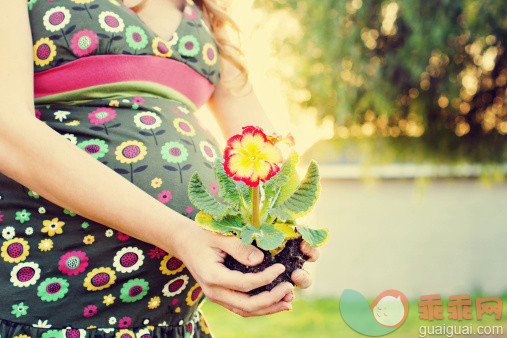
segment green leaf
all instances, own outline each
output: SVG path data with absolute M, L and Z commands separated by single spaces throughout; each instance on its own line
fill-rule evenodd
M 284 233 L 278 230 L 271 225 L 268 224 L 261 226 L 260 233 L 256 233 L 255 236 L 256 242 L 259 248 L 266 250 L 272 250 L 282 245 L 285 238 Z
M 255 236 L 261 232 L 260 229 L 257 228 L 249 224 L 247 224 L 247 225 L 243 227 L 240 237 L 241 237 L 241 240 L 244 245 L 247 245 L 252 243 Z
M 244 182 L 240 181 L 235 181 L 236 186 L 237 188 L 244 200 L 247 204 L 251 203 L 251 200 L 252 188 L 245 184 Z
M 320 194 L 321 187 L 318 166 L 314 161 L 312 161 L 304 178 L 295 191 L 283 203 L 273 208 L 268 208 L 267 211 L 272 217 L 280 218 L 285 220 L 289 220 L 304 216 L 306 214 L 311 211 Z
M 300 232 L 304 240 L 308 242 L 312 247 L 318 247 L 324 245 L 327 241 L 329 236 L 329 232 L 328 228 L 318 229 L 312 229 L 305 226 L 299 225 L 297 227 L 298 232 Z
M 215 169 L 218 179 L 219 187 L 220 187 L 219 191 L 219 195 L 227 201 L 232 204 L 236 206 L 241 206 L 241 197 L 235 182 L 232 178 L 227 175 L 224 169 L 222 162 L 217 158 L 214 163 Z
M 211 215 L 204 213 L 201 210 L 196 216 L 195 220 L 197 224 L 207 230 L 219 233 L 225 235 L 232 235 L 232 232 L 239 234 L 242 232 L 242 229 L 245 225 L 240 215 L 227 215 L 219 221 L 216 221 Z
M 232 206 L 221 203 L 216 200 L 211 194 L 207 192 L 197 172 L 192 176 L 189 182 L 188 190 L 189 200 L 193 203 L 195 207 L 199 209 L 205 213 L 210 215 L 218 219 L 222 219 L 225 215 L 229 214 L 236 214 L 237 212 Z
M 293 151 L 289 157 L 284 163 L 280 171 L 273 179 L 275 179 L 274 183 L 275 187 L 279 188 L 276 199 L 271 207 L 276 207 L 280 205 L 288 199 L 294 192 L 297 188 L 299 183 L 299 178 L 298 174 L 296 170 L 296 166 L 299 160 L 297 152 Z M 280 177 L 276 178 L 280 173 L 282 173 Z
M 279 172 L 269 180 L 263 185 L 266 193 L 268 195 L 275 193 L 277 189 L 282 187 L 289 181 L 291 173 L 295 170 L 295 166 L 298 161 L 298 156 L 297 152 L 293 150 L 285 161 L 282 165 Z

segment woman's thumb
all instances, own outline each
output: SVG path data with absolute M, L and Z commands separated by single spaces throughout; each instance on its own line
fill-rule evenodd
M 223 237 L 223 241 L 221 241 L 221 249 L 237 260 L 239 262 L 245 265 L 252 266 L 256 265 L 262 262 L 264 258 L 264 255 L 262 251 L 252 245 L 244 245 L 239 238 L 232 236 Z

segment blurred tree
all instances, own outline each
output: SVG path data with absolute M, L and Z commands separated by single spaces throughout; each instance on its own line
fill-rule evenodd
M 506 161 L 507 107 L 506 85 L 507 79 L 507 54 L 505 47 L 507 28 L 507 5 L 505 0 L 361 0 L 336 1 L 332 0 L 257 0 L 256 4 L 270 11 L 287 10 L 300 22 L 301 32 L 277 42 L 281 62 L 286 58 L 297 58 L 297 67 L 287 80 L 298 95 L 299 105 L 316 109 L 321 117 L 333 116 L 336 122 L 335 136 L 337 140 L 369 139 L 372 147 L 395 149 L 397 159 L 449 162 L 464 160 L 472 162 L 495 163 Z

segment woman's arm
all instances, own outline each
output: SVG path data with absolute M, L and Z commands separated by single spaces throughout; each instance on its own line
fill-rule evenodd
M 181 259 L 200 285 L 208 298 L 244 316 L 261 315 L 289 309 L 291 305 L 281 300 L 293 287 L 288 283 L 281 284 L 271 291 L 250 297 L 245 292 L 271 282 L 284 270 L 282 265 L 273 266 L 261 272 L 244 274 L 227 269 L 222 263 L 226 252 L 244 264 L 255 265 L 262 261 L 262 252 L 254 247 L 242 245 L 240 239 L 217 235 L 202 229 L 192 221 L 162 204 L 138 187 L 86 153 L 41 121 L 35 118 L 33 90 L 33 50 L 27 4 L 21 1 L 11 1 L 3 4 L 3 8 L 9 15 L 0 20 L 0 45 L 9 47 L 10 53 L 0 53 L 0 101 L 4 103 L 0 109 L 0 172 L 38 193 L 48 200 L 91 220 L 105 225 L 157 246 Z M 103 205 L 108 205 L 108 213 L 103 213 Z
M 243 126 L 251 125 L 260 126 L 267 134 L 271 134 L 277 131 L 267 115 L 254 91 L 249 81 L 243 91 L 248 94 L 241 96 L 235 95 L 224 85 L 223 81 L 220 80 L 208 104 L 209 109 L 212 113 L 217 121 L 226 139 L 241 132 Z M 291 278 L 294 283 L 300 288 L 307 288 L 312 284 L 311 277 L 307 271 L 303 269 L 297 269 L 292 273 Z M 239 70 L 226 60 L 222 58 L 221 63 L 222 68 L 221 72 L 223 77 L 229 78 L 233 78 L 238 75 Z M 301 251 L 310 257 L 309 262 L 315 262 L 318 258 L 321 251 L 317 248 L 313 248 L 304 241 L 301 241 Z M 289 301 L 293 299 L 294 293 L 285 297 L 284 300 Z
M 208 103 L 208 107 L 217 121 L 226 139 L 235 134 L 241 133 L 243 126 L 251 125 L 260 126 L 267 134 L 271 134 L 277 131 L 266 113 L 254 91 L 251 83 L 249 81 L 241 91 L 242 97 L 231 93 L 224 83 L 224 79 L 237 78 L 239 70 L 227 60 L 223 58 L 221 60 L 221 79 Z

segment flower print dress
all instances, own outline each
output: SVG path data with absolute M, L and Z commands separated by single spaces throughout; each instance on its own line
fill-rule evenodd
M 212 164 L 219 153 L 216 140 L 196 119 L 194 111 L 208 101 L 220 77 L 217 48 L 197 4 L 190 0 L 186 1 L 182 21 L 169 42 L 158 36 L 132 11 L 117 0 L 28 0 L 27 6 L 33 39 L 34 75 L 36 116 L 78 148 L 121 175 L 168 207 L 192 219 L 197 214 L 187 196 L 188 181 L 194 172 L 198 172 L 211 193 L 217 194 L 218 188 Z M 211 335 L 200 309 L 204 296 L 199 285 L 179 259 L 152 245 L 80 216 L 53 203 L 0 173 L 0 285 L 2 304 L 0 308 L 0 337 L 119 337 L 207 337 Z M 104 214 L 108 212 L 108 204 L 102 206 Z

